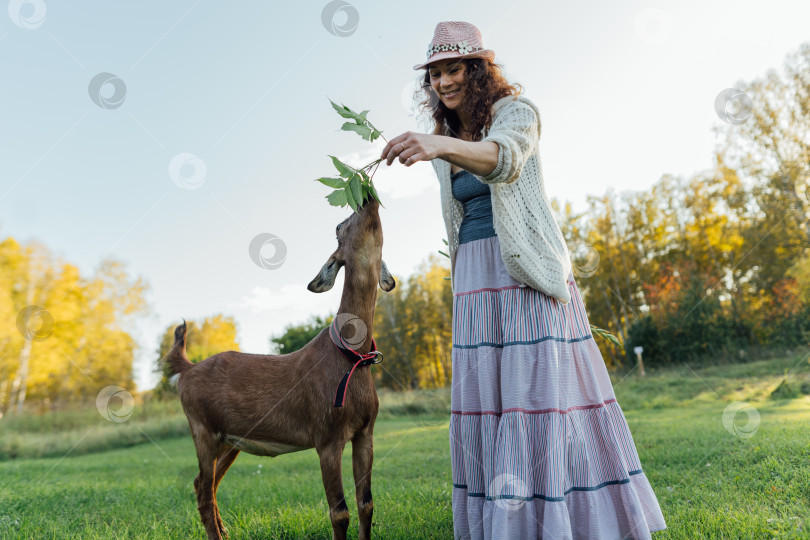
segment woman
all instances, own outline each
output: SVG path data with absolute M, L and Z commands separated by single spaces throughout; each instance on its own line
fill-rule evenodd
M 544 187 L 538 149 L 540 120 L 538 108 L 506 82 L 494 60 L 494 52 L 482 46 L 480 33 L 474 25 L 462 22 L 439 22 L 425 62 L 413 68 L 425 70 L 424 87 L 432 92 L 434 134 L 408 132 L 390 140 L 382 152 L 388 166 L 395 158 L 407 166 L 430 159 L 438 176 L 451 256 L 451 284 L 454 296 L 450 437 L 453 490 L 454 533 L 457 538 L 491 539 L 544 538 L 651 538 L 651 532 L 667 528 L 659 504 L 641 467 L 631 434 L 615 396 L 602 356 L 590 332 L 586 312 L 575 281 L 565 240 L 553 217 Z

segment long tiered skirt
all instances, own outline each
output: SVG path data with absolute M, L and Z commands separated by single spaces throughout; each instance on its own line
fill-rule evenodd
M 457 250 L 453 310 L 452 386 L 450 436 L 453 489 L 453 514 L 455 538 L 488 539 L 596 539 L 651 538 L 651 532 L 667 528 L 656 497 L 644 473 L 625 418 L 616 398 L 602 357 L 590 331 L 588 319 L 572 273 L 567 279 L 572 300 L 566 305 L 529 286 L 523 287 L 505 270 L 497 235 L 461 244 Z

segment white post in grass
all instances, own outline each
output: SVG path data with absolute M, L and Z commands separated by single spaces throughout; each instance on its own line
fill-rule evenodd
M 641 377 L 645 377 L 645 372 L 642 357 L 643 347 L 641 346 L 634 347 L 634 351 L 636 354 L 639 368 L 639 372 Z

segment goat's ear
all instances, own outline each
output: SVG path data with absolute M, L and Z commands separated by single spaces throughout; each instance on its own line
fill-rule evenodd
M 380 280 L 379 284 L 382 289 L 387 292 L 392 290 L 395 287 L 396 283 L 393 277 L 390 273 L 384 260 L 381 263 L 381 269 Z
M 342 265 L 333 254 L 323 266 L 317 276 L 308 284 L 307 289 L 313 292 L 320 293 L 330 290 L 333 286 L 338 272 Z

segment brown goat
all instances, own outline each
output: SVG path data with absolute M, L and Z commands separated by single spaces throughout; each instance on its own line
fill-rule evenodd
M 199 512 L 209 539 L 220 539 L 228 534 L 219 515 L 216 499 L 217 486 L 240 451 L 271 457 L 314 447 L 318 453 L 334 539 L 345 539 L 349 523 L 349 512 L 344 497 L 341 470 L 342 455 L 346 442 L 352 440 L 352 458 L 361 540 L 370 539 L 373 504 L 370 485 L 373 454 L 373 430 L 378 408 L 378 398 L 370 369 L 355 369 L 346 392 L 344 407 L 334 407 L 336 388 L 353 364 L 334 346 L 327 327 L 299 351 L 280 355 L 249 354 L 232 351 L 216 354 L 196 364 L 190 362 L 185 354 L 186 322 L 176 328 L 174 346 L 166 358 L 172 375 L 178 374 L 177 387 L 195 445 L 200 471 L 194 482 Z M 345 265 L 345 283 L 336 319 L 339 335 L 361 354 L 371 350 L 373 321 L 378 285 L 385 291 L 393 290 L 395 282 L 381 257 L 383 239 L 378 202 L 370 197 L 358 210 L 336 227 L 338 247 L 307 287 L 312 292 L 331 290 L 340 267 Z

